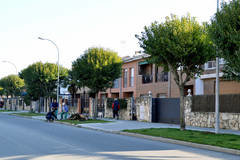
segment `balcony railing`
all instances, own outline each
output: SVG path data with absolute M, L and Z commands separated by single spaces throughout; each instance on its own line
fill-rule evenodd
M 151 75 L 142 75 L 142 82 L 143 84 L 148 83 L 152 83 L 153 81 L 153 76 Z
M 156 82 L 164 82 L 168 81 L 168 72 L 160 72 L 162 73 L 157 73 L 156 76 Z

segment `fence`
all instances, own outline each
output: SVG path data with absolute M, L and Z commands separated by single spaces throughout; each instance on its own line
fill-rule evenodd
M 3 105 L 1 107 L 2 109 L 9 110 L 29 110 L 30 108 L 31 107 L 27 106 L 26 105 L 23 100 L 24 99 L 18 98 L 2 98 Z
M 196 95 L 198 96 L 193 96 L 192 101 L 192 111 L 195 112 L 215 112 L 215 95 Z M 220 95 L 219 100 L 219 106 L 220 112 L 225 113 L 240 113 L 240 95 L 233 94 L 231 95 Z
M 210 98 L 204 96 L 204 98 L 200 97 L 189 97 L 185 98 L 185 119 L 186 125 L 201 127 L 208 127 L 213 128 L 215 125 L 215 112 L 211 110 L 207 110 L 210 107 L 205 107 L 205 109 L 199 109 L 197 102 L 202 103 L 203 103 L 207 106 L 208 104 L 205 102 L 199 102 L 199 99 L 204 100 L 204 99 L 210 103 L 212 103 L 211 102 L 213 98 L 212 95 Z M 221 107 L 224 104 L 220 104 L 220 114 L 219 118 L 220 122 L 220 128 L 227 129 L 229 129 L 240 130 L 240 113 L 232 113 L 233 110 L 227 110 L 229 112 L 227 113 L 222 112 Z M 193 106 L 192 104 L 194 98 L 195 100 L 194 104 L 195 109 L 193 111 Z M 224 105 L 229 104 L 229 100 L 225 100 L 228 101 L 228 102 Z M 230 96 L 224 96 L 224 98 L 228 97 L 232 97 Z M 233 103 L 233 104 L 237 104 L 235 100 Z M 239 103 L 236 107 L 239 107 L 240 105 Z M 204 106 L 201 104 L 199 104 L 199 106 Z M 206 110 L 209 112 L 203 112 L 206 111 Z M 229 107 L 232 108 L 232 107 L 233 106 Z M 196 108 L 197 106 L 197 110 Z

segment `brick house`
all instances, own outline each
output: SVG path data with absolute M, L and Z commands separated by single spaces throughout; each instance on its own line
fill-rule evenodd
M 172 98 L 179 97 L 179 90 L 173 78 L 173 75 L 163 71 L 163 67 L 158 67 L 154 64 L 149 64 L 145 59 L 150 55 L 144 54 L 136 54 L 131 57 L 123 57 L 122 76 L 118 79 L 114 81 L 114 88 L 109 89 L 105 92 L 100 92 L 100 97 L 125 98 L 134 97 L 138 97 L 149 94 L 149 90 L 154 98 Z M 216 68 L 215 61 L 210 61 L 203 65 L 204 70 L 203 74 L 195 79 L 191 79 L 185 87 L 185 95 L 187 95 L 187 90 L 191 89 L 193 95 L 206 95 L 215 94 Z M 220 94 L 240 94 L 240 82 L 228 81 L 222 79 L 223 74 L 221 71 L 224 65 L 224 60 L 220 58 L 220 75 L 219 73 L 220 81 Z M 171 81 L 168 80 L 171 79 Z
M 169 97 L 173 98 L 174 97 L 179 97 L 179 92 L 178 87 L 175 82 L 171 74 L 170 76 L 168 72 L 164 72 L 162 67 L 158 67 L 154 64 L 149 64 L 145 59 L 150 55 L 144 54 L 137 54 L 131 57 L 123 57 L 122 75 L 123 76 L 116 80 L 115 79 L 113 88 L 109 89 L 105 92 L 101 92 L 100 95 L 101 98 L 107 97 L 118 98 L 123 98 L 136 97 L 148 95 L 150 91 L 153 97 L 165 98 Z M 193 95 L 194 93 L 194 80 L 190 80 L 185 87 L 185 94 L 187 94 L 187 89 L 191 89 Z M 169 81 L 169 77 L 171 77 L 171 81 Z
M 195 80 L 196 90 L 196 94 L 199 95 L 206 95 L 215 94 L 215 90 L 216 74 L 216 62 L 214 61 L 208 61 L 204 66 L 204 71 L 202 75 L 198 78 Z M 223 80 L 221 77 L 223 76 L 223 73 L 221 71 L 224 65 L 224 60 L 222 59 L 220 59 L 219 64 L 220 73 L 219 74 L 219 94 L 240 94 L 240 84 L 239 82 Z

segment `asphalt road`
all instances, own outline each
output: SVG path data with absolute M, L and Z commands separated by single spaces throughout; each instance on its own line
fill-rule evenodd
M 113 159 L 122 160 L 127 159 L 132 160 L 143 159 L 148 160 L 153 159 L 164 160 L 168 159 L 173 160 L 200 160 L 225 159 L 240 160 L 239 156 L 199 149 L 187 147 L 179 145 L 165 143 L 121 135 L 108 133 L 65 125 L 56 123 L 48 123 L 43 121 L 7 115 L 0 113 L 0 160 L 51 160 L 55 159 L 62 160 L 73 160 L 77 159 L 86 160 L 100 160 Z

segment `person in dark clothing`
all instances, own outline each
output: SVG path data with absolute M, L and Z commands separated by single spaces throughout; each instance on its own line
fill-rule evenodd
M 112 106 L 113 113 L 113 117 L 114 119 L 117 115 L 117 119 L 119 119 L 119 115 L 118 112 L 120 108 L 120 106 L 119 101 L 115 98 L 113 103 Z
M 57 117 L 58 113 L 58 101 L 57 103 L 55 98 L 54 100 L 51 104 L 51 109 L 54 113 L 55 117 L 56 117 Z M 56 118 L 54 118 L 56 119 L 58 118 Z
M 57 118 L 54 112 L 56 111 L 53 110 L 51 111 L 49 111 L 46 116 L 46 119 L 49 121 L 54 121 L 54 119 L 58 119 Z
M 0 108 L 3 108 L 4 104 L 4 101 L 2 99 L 0 102 Z

